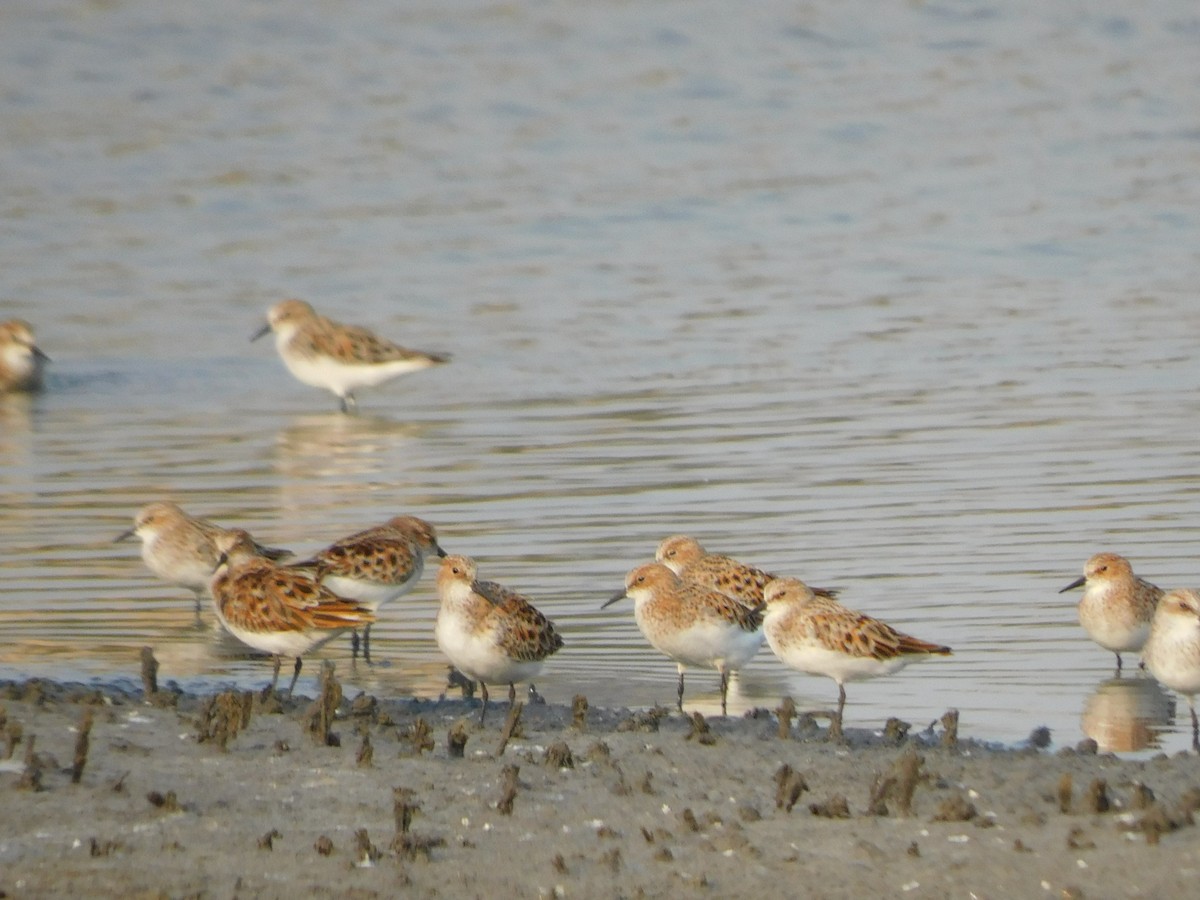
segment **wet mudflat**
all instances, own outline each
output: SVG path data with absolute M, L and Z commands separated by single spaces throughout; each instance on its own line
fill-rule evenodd
M 682 889 L 715 896 L 762 896 L 780 891 L 825 896 L 1167 896 L 1194 882 L 1200 863 L 1192 810 L 1200 806 L 1200 777 L 1194 753 L 1131 761 L 1095 751 L 1090 743 L 1053 752 L 1037 748 L 1036 733 L 1024 748 L 997 748 L 958 734 L 952 714 L 933 724 L 847 731 L 846 743 L 828 742 L 822 720 L 764 708 L 726 719 L 683 716 L 673 710 L 590 709 L 581 696 L 572 705 L 524 703 L 516 717 L 506 702 L 494 703 L 481 729 L 476 699 L 381 701 L 365 693 L 347 698 L 330 672 L 317 698 L 283 699 L 236 691 L 203 695 L 30 681 L 0 684 L 0 863 L 0 892 L 8 896 L 96 895 L 173 896 L 393 895 L 404 888 L 422 896 L 677 896 Z

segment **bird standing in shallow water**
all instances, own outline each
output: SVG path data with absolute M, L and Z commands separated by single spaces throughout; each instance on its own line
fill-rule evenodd
M 1156 586 L 1136 576 L 1128 560 L 1114 553 L 1105 552 L 1094 555 L 1087 562 L 1082 576 L 1061 589 L 1060 594 L 1083 585 L 1084 591 L 1078 605 L 1079 620 L 1091 639 L 1116 655 L 1118 676 L 1122 670 L 1122 652 L 1141 650 L 1149 634 L 1156 607 L 1164 592 Z
M 477 580 L 477 565 L 469 557 L 451 554 L 442 559 L 437 579 L 440 603 L 435 626 L 435 636 L 440 649 L 460 672 L 482 685 L 482 703 L 479 722 L 483 725 L 489 700 L 487 683 L 509 683 L 509 703 L 515 702 L 515 681 L 529 681 L 540 671 L 545 660 L 564 645 L 554 625 L 523 596 L 496 583 Z
M 1159 601 L 1153 617 L 1150 633 L 1142 648 L 1142 658 L 1146 667 L 1158 682 L 1184 695 L 1188 701 L 1191 714 L 1194 750 L 1200 751 L 1200 727 L 1195 706 L 1195 695 L 1200 692 L 1200 592 L 1190 589 L 1175 589 L 1165 593 Z
M 253 541 L 245 531 L 235 529 L 219 541 L 220 555 L 209 586 L 215 611 L 223 626 L 247 646 L 274 655 L 273 679 L 267 694 L 276 689 L 282 656 L 295 657 L 294 673 L 287 691 L 291 695 L 302 668 L 302 656 L 346 630 L 367 625 L 374 621 L 374 615 L 366 606 L 338 596 L 299 571 L 278 565 L 257 555 Z
M 677 705 L 682 712 L 685 669 L 690 666 L 715 668 L 720 673 L 721 712 L 726 715 L 729 676 L 741 668 L 758 652 L 763 640 L 761 611 L 750 608 L 728 595 L 693 582 L 685 582 L 665 565 L 656 562 L 640 566 L 628 572 L 624 589 L 611 597 L 602 608 L 628 597 L 633 599 L 636 623 L 647 640 L 676 663 L 678 672 Z
M 31 392 L 40 390 L 43 385 L 43 369 L 50 358 L 37 346 L 32 326 L 20 318 L 0 322 L 0 392 Z
M 318 314 L 309 303 L 291 298 L 276 304 L 269 310 L 267 323 L 250 337 L 252 342 L 273 330 L 278 353 L 293 376 L 303 383 L 332 391 L 339 399 L 341 410 L 347 412 L 356 407 L 354 393 L 358 388 L 378 385 L 401 375 L 450 361 L 448 355 L 418 351 L 399 346 L 362 327 L 340 323 Z
M 898 631 L 882 621 L 846 608 L 835 599 L 818 596 L 800 580 L 786 578 L 773 580 L 765 588 L 764 630 L 771 649 L 784 664 L 803 672 L 833 678 L 839 687 L 839 702 L 830 732 L 831 737 L 840 738 L 846 697 L 844 683 L 894 673 L 909 663 L 935 655 L 951 655 L 951 648 L 924 641 Z
M 337 541 L 305 561 L 296 563 L 291 567 L 311 572 L 314 578 L 340 596 L 357 601 L 376 613 L 383 604 L 406 594 L 422 576 L 427 555 L 434 554 L 441 557 L 447 555 L 438 544 L 435 526 L 415 516 L 397 516 L 385 523 L 359 532 Z M 364 659 L 370 660 L 370 624 L 364 630 L 362 643 Z M 357 656 L 359 647 L 358 632 L 353 633 L 353 656 Z
M 229 536 L 231 531 L 209 520 L 190 515 L 175 503 L 168 501 L 157 501 L 142 506 L 135 518 L 134 527 L 115 537 L 115 543 L 136 536 L 142 541 L 141 555 L 146 566 L 161 579 L 171 584 L 191 590 L 195 596 L 196 612 L 199 613 L 202 598 L 208 594 L 210 581 L 220 554 L 219 541 Z M 255 554 L 273 560 L 278 560 L 291 555 L 289 550 L 267 547 L 253 542 Z

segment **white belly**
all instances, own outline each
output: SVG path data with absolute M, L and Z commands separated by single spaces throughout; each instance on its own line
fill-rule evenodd
M 327 389 L 341 397 L 360 388 L 374 386 L 393 378 L 428 366 L 428 362 L 419 358 L 411 360 L 398 360 L 380 363 L 358 363 L 348 364 L 326 357 L 301 357 L 284 352 L 282 357 L 288 369 L 300 382 L 313 386 Z
M 440 610 L 434 632 L 439 647 L 456 668 L 471 679 L 488 683 L 505 683 L 526 681 L 534 677 L 542 669 L 542 661 L 521 661 L 512 659 L 496 645 L 487 631 L 471 633 L 463 624 Z
M 369 582 L 337 575 L 325 575 L 321 583 L 335 594 L 341 597 L 358 601 L 362 605 L 367 606 L 373 612 L 377 611 L 381 605 L 395 599 L 405 593 L 412 584 L 412 580 L 401 584 L 384 584 Z
M 1200 635 L 1190 629 L 1181 635 L 1161 634 L 1148 644 L 1143 652 L 1143 660 L 1151 674 L 1162 684 L 1180 693 L 1191 697 L 1200 692 Z
M 201 558 L 190 552 L 173 553 L 157 546 L 159 539 L 156 537 L 142 543 L 142 558 L 147 567 L 162 580 L 199 593 L 207 593 L 209 583 L 216 565 L 216 559 Z
M 214 603 L 214 609 L 218 619 L 227 631 L 248 646 L 267 653 L 290 657 L 299 657 L 342 633 L 345 629 L 324 629 L 317 631 L 299 631 L 265 632 L 249 630 L 232 623 L 222 615 L 218 606 Z
M 1104 648 L 1114 652 L 1137 651 L 1143 647 L 1150 632 L 1150 619 L 1139 620 L 1134 610 L 1115 602 L 1102 591 L 1085 593 L 1078 606 L 1079 620 L 1091 639 Z
M 728 671 L 740 669 L 758 652 L 763 640 L 763 634 L 761 630 L 748 632 L 731 625 L 715 622 L 700 622 L 684 630 L 664 631 L 655 628 L 654 623 L 639 621 L 639 626 L 650 643 L 680 665 L 721 669 Z
M 811 644 L 798 645 L 794 644 L 781 648 L 771 642 L 772 649 L 784 664 L 801 672 L 829 677 L 841 684 L 847 682 L 872 678 L 896 672 L 912 661 L 924 657 L 900 656 L 882 660 L 867 656 L 853 656 Z M 768 642 L 772 637 L 768 631 Z

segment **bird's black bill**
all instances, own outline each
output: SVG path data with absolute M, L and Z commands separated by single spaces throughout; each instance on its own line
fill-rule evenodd
M 604 609 L 620 600 L 624 599 L 627 595 L 625 591 L 623 590 L 614 595 L 603 604 L 600 609 Z

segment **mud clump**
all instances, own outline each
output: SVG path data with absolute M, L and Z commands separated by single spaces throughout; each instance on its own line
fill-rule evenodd
M 356 753 L 356 765 L 361 768 L 370 768 L 373 764 L 374 749 L 370 737 L 369 731 L 363 731 L 361 744 Z
M 155 790 L 148 792 L 147 797 L 148 802 L 156 808 L 164 812 L 178 812 L 180 808 L 175 791 L 171 790 L 164 793 Z
M 259 838 L 257 844 L 259 849 L 263 850 L 272 851 L 274 840 L 283 836 L 277 829 L 273 828 Z
M 1084 796 L 1085 808 L 1090 812 L 1097 814 L 1102 814 L 1110 811 L 1111 805 L 1107 790 L 1107 782 L 1103 779 L 1095 779 L 1090 784 Z
M 847 819 L 851 816 L 847 799 L 842 794 L 834 794 L 823 802 L 811 804 L 809 808 L 812 815 L 822 818 L 841 819 Z
M 574 758 L 569 746 L 564 742 L 560 741 L 552 744 L 546 749 L 543 758 L 543 764 L 548 767 L 558 769 L 575 769 Z
M 371 841 L 367 829 L 361 828 L 355 831 L 355 865 L 361 867 L 372 866 L 381 856 L 380 852 Z
M 876 776 L 871 786 L 868 810 L 871 815 L 884 816 L 889 815 L 888 801 L 894 801 L 897 814 L 903 817 L 911 816 L 913 799 L 916 788 L 922 779 L 921 766 L 924 760 L 910 748 L 894 762 L 886 773 Z
M 689 719 L 689 731 L 685 739 L 689 741 L 694 740 L 701 745 L 710 746 L 717 743 L 717 737 L 711 731 L 709 724 L 701 713 L 695 711 Z
M 965 822 L 974 820 L 979 815 L 976 807 L 961 795 L 955 795 L 942 801 L 939 805 L 931 821 L 938 822 Z
M 416 801 L 415 790 L 403 787 L 394 787 L 393 792 L 393 811 L 396 833 L 401 834 L 408 833 L 416 813 L 420 811 L 420 806 Z
M 434 750 L 435 742 L 432 729 L 423 717 L 417 717 L 410 728 L 406 736 L 406 740 L 410 748 L 411 754 L 419 757 L 425 752 Z
M 958 709 L 952 709 L 943 714 L 940 720 L 944 730 L 941 738 L 941 746 L 946 749 L 956 749 L 958 745 L 958 735 L 959 719 L 960 715 Z
M 802 795 L 808 789 L 808 785 L 803 775 L 793 770 L 787 763 L 781 765 L 774 775 L 774 780 L 776 784 L 775 800 L 776 808 L 790 812 Z
M 416 801 L 416 793 L 411 788 L 397 787 L 393 789 L 393 813 L 395 821 L 396 831 L 389 849 L 399 856 L 410 859 L 422 854 L 426 859 L 430 859 L 432 849 L 445 845 L 445 841 L 438 837 L 426 837 L 415 834 L 411 828 L 414 817 L 422 809 Z
M 310 734 L 314 742 L 319 746 L 336 747 L 340 746 L 340 737 L 331 730 L 336 717 L 336 712 L 342 700 L 343 695 L 341 686 L 336 677 L 333 662 L 326 660 L 322 665 L 320 680 L 321 689 L 319 697 L 310 705 L 305 714 L 306 729 Z
M 512 764 L 504 766 L 501 773 L 501 796 L 497 803 L 497 810 L 503 815 L 510 816 L 513 812 L 514 802 L 517 794 L 519 766 Z
M 790 696 L 785 696 L 782 700 L 779 707 L 774 711 L 778 719 L 778 729 L 777 734 L 780 739 L 786 739 L 790 737 L 792 720 L 796 717 L 797 711 L 794 701 Z
M 24 770 L 16 785 L 18 789 L 36 792 L 43 790 L 42 780 L 45 762 L 35 751 L 36 735 L 30 734 L 26 740 L 26 748 L 24 760 Z
M 649 710 L 639 711 L 633 713 L 625 719 L 618 723 L 615 730 L 619 732 L 646 732 L 651 733 L 658 732 L 661 720 L 669 717 L 670 711 L 667 707 L 657 706 Z
M 572 722 L 570 727 L 575 731 L 582 732 L 587 730 L 587 717 L 589 706 L 586 696 L 580 694 L 573 697 L 571 708 L 572 714 Z
M 896 717 L 892 717 L 887 720 L 884 730 L 884 738 L 887 742 L 898 745 L 903 742 L 911 728 L 911 723 L 906 722 Z
M 503 755 L 508 743 L 512 738 L 520 735 L 520 721 L 524 706 L 522 702 L 514 702 L 510 708 L 506 722 L 502 732 L 495 756 L 499 757 Z
M 71 771 L 71 781 L 75 784 L 79 783 L 86 765 L 90 742 L 90 734 L 93 723 L 93 712 L 92 708 L 86 708 L 81 716 L 75 745 L 73 765 Z
M 157 678 L 159 663 L 155 658 L 151 647 L 145 646 L 140 650 L 141 675 L 144 696 L 148 701 L 158 693 Z
M 449 758 L 456 759 L 460 759 L 464 757 L 465 749 L 469 736 L 466 724 L 460 719 L 455 725 L 450 728 L 447 737 L 447 751 Z
M 1073 803 L 1073 780 L 1070 773 L 1064 773 L 1059 780 L 1056 793 L 1059 810 L 1063 815 L 1070 814 Z
M 240 693 L 233 691 L 226 691 L 209 697 L 201 708 L 196 721 L 198 743 L 215 743 L 222 751 L 226 751 L 228 743 L 236 738 L 250 723 L 255 696 L 250 692 Z

